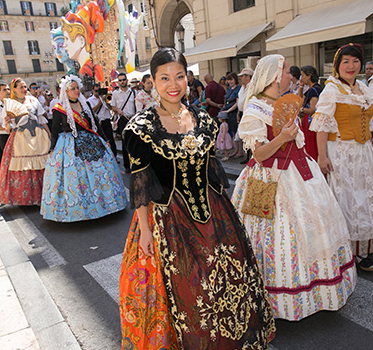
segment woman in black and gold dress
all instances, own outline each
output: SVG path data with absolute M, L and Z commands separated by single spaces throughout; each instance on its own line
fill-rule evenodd
M 274 322 L 260 273 L 243 228 L 223 187 L 229 186 L 223 169 L 214 155 L 214 145 L 218 129 L 212 118 L 204 111 L 194 106 L 186 107 L 181 102 L 187 87 L 186 71 L 187 64 L 183 55 L 172 48 L 163 48 L 154 55 L 151 62 L 152 79 L 160 98 L 159 106 L 147 110 L 131 119 L 124 132 L 124 137 L 131 163 L 131 203 L 136 209 L 124 252 L 120 280 L 120 310 L 122 325 L 122 349 L 197 349 L 222 350 L 267 348 L 267 342 L 274 336 Z

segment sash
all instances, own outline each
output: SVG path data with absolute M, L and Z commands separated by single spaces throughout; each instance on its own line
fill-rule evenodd
M 73 117 L 75 122 L 81 126 L 81 127 L 90 132 L 97 135 L 97 136 L 101 136 L 96 132 L 94 131 L 89 127 L 89 123 L 87 119 L 85 118 L 80 114 L 74 110 L 72 108 L 73 113 Z M 60 103 L 57 103 L 53 108 L 53 110 L 59 111 L 67 116 L 67 112 L 65 111 Z

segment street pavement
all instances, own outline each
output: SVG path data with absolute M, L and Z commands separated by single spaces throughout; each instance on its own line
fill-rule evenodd
M 0 350 L 119 350 L 121 337 L 120 333 L 118 281 L 122 254 L 133 211 L 128 207 L 123 211 L 95 220 L 73 223 L 58 223 L 42 220 L 37 206 L 29 207 L 1 206 L 0 211 L 0 303 Z M 337 312 L 320 312 L 299 322 L 276 320 L 277 334 L 269 349 L 274 350 L 322 350 L 339 349 L 367 350 L 373 348 L 373 275 L 359 270 L 359 276 L 357 288 L 344 307 Z M 234 180 L 245 166 L 239 163 L 242 159 L 231 160 L 223 164 L 232 185 L 228 192 L 230 196 L 234 186 Z M 121 173 L 127 189 L 129 184 L 129 175 Z

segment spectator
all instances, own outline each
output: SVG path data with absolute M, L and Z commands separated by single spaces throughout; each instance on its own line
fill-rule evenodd
M 214 81 L 213 77 L 210 73 L 206 73 L 204 77 L 206 84 L 205 93 L 205 97 L 207 106 L 206 110 L 212 118 L 213 117 L 217 122 L 216 116 L 217 117 L 219 110 L 224 106 L 224 102 L 225 90 L 221 85 Z
M 190 103 L 199 106 L 202 100 L 202 96 L 204 88 L 204 87 L 200 80 L 199 80 L 194 77 L 194 73 L 190 70 L 187 71 L 187 75 L 189 90 L 189 94 L 188 99 Z
M 370 61 L 366 63 L 365 68 L 365 78 L 362 80 L 367 86 L 372 88 L 373 90 L 373 61 Z
M 299 90 L 300 82 L 301 71 L 300 71 L 299 67 L 295 66 L 290 66 L 291 81 L 289 90 L 291 94 L 292 93 L 297 95 Z
M 7 141 L 9 136 L 8 128 L 8 130 L 6 130 L 5 126 L 6 126 L 4 118 L 2 117 L 2 113 L 4 98 L 9 98 L 10 96 L 10 89 L 7 83 L 3 82 L 0 82 L 0 162 L 1 164 L 2 155 Z
M 152 92 L 153 84 L 151 79 L 150 74 L 145 74 L 142 79 L 142 83 L 143 89 L 139 91 L 135 99 L 136 111 L 137 113 L 145 110 L 149 108 L 150 107 L 154 107 L 157 103 L 155 98 L 153 97 Z
M 225 92 L 228 90 L 228 86 L 227 84 L 226 77 L 224 76 L 222 76 L 219 81 L 219 84 L 224 88 Z

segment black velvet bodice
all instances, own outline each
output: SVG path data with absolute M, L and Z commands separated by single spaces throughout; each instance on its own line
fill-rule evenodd
M 133 117 L 126 127 L 124 133 L 124 137 L 131 164 L 131 182 L 130 186 L 132 206 L 137 208 L 150 202 L 167 206 L 170 202 L 173 192 L 177 191 L 183 199 L 193 220 L 204 223 L 210 218 L 211 214 L 208 196 L 208 186 L 221 195 L 224 187 L 230 187 L 221 164 L 215 157 L 214 152 L 215 140 L 218 128 L 208 113 L 193 106 L 188 108 L 198 122 L 193 131 L 186 134 L 172 134 L 167 132 L 162 125 L 155 109 L 151 108 L 144 112 Z

